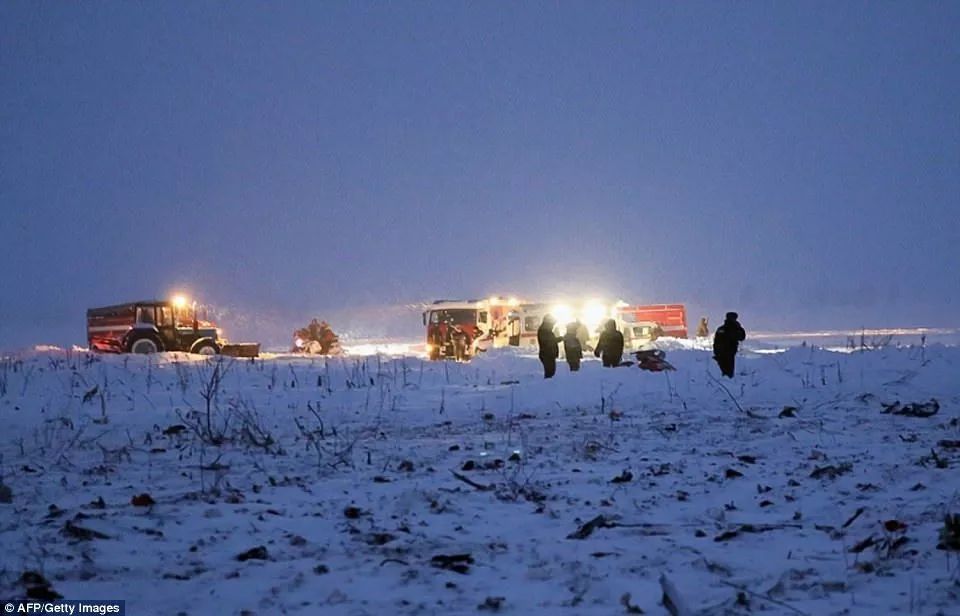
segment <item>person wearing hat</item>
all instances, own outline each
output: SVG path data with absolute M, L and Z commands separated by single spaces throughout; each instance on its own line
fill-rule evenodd
M 605 322 L 603 331 L 600 336 L 596 347 L 594 350 L 594 355 L 601 358 L 604 367 L 616 367 L 620 366 L 624 345 L 624 338 L 622 332 L 618 331 L 615 319 L 610 319 Z
M 579 322 L 572 322 L 567 325 L 566 333 L 562 338 L 565 358 L 571 371 L 579 371 L 583 352 L 582 344 L 578 338 L 577 333 Z
M 556 361 L 559 354 L 559 344 L 562 340 L 554 332 L 555 320 L 552 315 L 547 315 L 543 316 L 543 321 L 537 332 L 537 337 L 539 349 L 539 357 L 544 369 L 544 378 L 548 379 L 553 377 L 556 371 Z
M 739 347 L 739 343 L 745 340 L 745 330 L 738 321 L 738 314 L 734 312 L 728 312 L 723 324 L 716 330 L 713 343 L 714 357 L 723 375 L 729 378 L 733 378 L 735 369 L 735 357 Z

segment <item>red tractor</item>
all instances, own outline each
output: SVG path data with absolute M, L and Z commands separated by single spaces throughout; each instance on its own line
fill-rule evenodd
M 215 324 L 198 318 L 195 304 L 189 305 L 182 297 L 172 300 L 149 300 L 87 309 L 87 335 L 89 348 L 95 351 L 146 354 L 169 351 L 177 351 L 208 355 L 222 354 L 243 357 L 255 357 L 259 355 L 259 343 L 227 344 Z

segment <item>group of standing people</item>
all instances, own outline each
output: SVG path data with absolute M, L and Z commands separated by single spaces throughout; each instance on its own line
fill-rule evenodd
M 559 345 L 563 344 L 565 358 L 571 371 L 578 372 L 589 335 L 585 326 L 577 320 L 567 325 L 564 336 L 557 336 L 554 331 L 556 323 L 552 315 L 546 315 L 537 333 L 540 360 L 543 365 L 545 378 L 552 378 L 556 372 L 556 363 L 559 356 Z M 624 346 L 623 334 L 616 327 L 616 322 L 611 318 L 605 323 L 597 344 L 593 351 L 595 356 L 601 358 L 604 367 L 614 367 L 620 365 Z
M 545 315 L 537 333 L 540 360 L 543 366 L 545 378 L 551 378 L 555 375 L 560 343 L 564 348 L 565 358 L 572 372 L 579 371 L 584 349 L 587 345 L 588 334 L 585 326 L 578 321 L 568 324 L 564 336 L 558 336 L 555 332 L 556 321 L 552 315 Z M 735 367 L 735 359 L 740 343 L 745 340 L 745 331 L 739 322 L 737 312 L 727 312 L 724 323 L 715 332 L 713 343 L 714 359 L 717 363 L 723 375 L 733 379 Z M 616 323 L 612 318 L 605 322 L 593 355 L 601 359 L 604 367 L 616 367 L 621 365 L 624 342 L 623 334 L 617 329 Z M 698 336 L 704 337 L 709 332 L 701 333 L 706 327 L 706 319 L 701 319 Z

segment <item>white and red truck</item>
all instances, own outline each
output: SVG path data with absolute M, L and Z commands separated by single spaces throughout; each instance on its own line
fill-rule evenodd
M 639 349 L 659 337 L 687 338 L 686 310 L 684 304 L 630 305 L 623 302 L 611 304 L 597 300 L 569 303 L 532 302 L 498 296 L 485 299 L 463 300 L 440 300 L 426 306 L 423 315 L 428 353 L 431 359 L 454 357 L 455 351 L 450 334 L 456 327 L 466 332 L 471 343 L 470 354 L 489 348 L 512 346 L 535 347 L 537 343 L 537 332 L 545 315 L 551 314 L 557 322 L 558 333 L 562 334 L 568 323 L 578 320 L 586 327 L 591 341 L 595 342 L 604 323 L 612 318 L 623 333 L 626 349 Z

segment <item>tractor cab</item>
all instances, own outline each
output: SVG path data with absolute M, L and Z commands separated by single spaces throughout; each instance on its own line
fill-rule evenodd
M 212 323 L 198 319 L 196 304 L 188 305 L 175 299 L 172 303 L 164 301 L 138 304 L 136 310 L 136 321 L 133 326 L 128 344 L 130 352 L 150 353 L 163 350 L 172 351 L 184 351 L 209 355 L 219 354 L 220 348 L 217 329 Z

